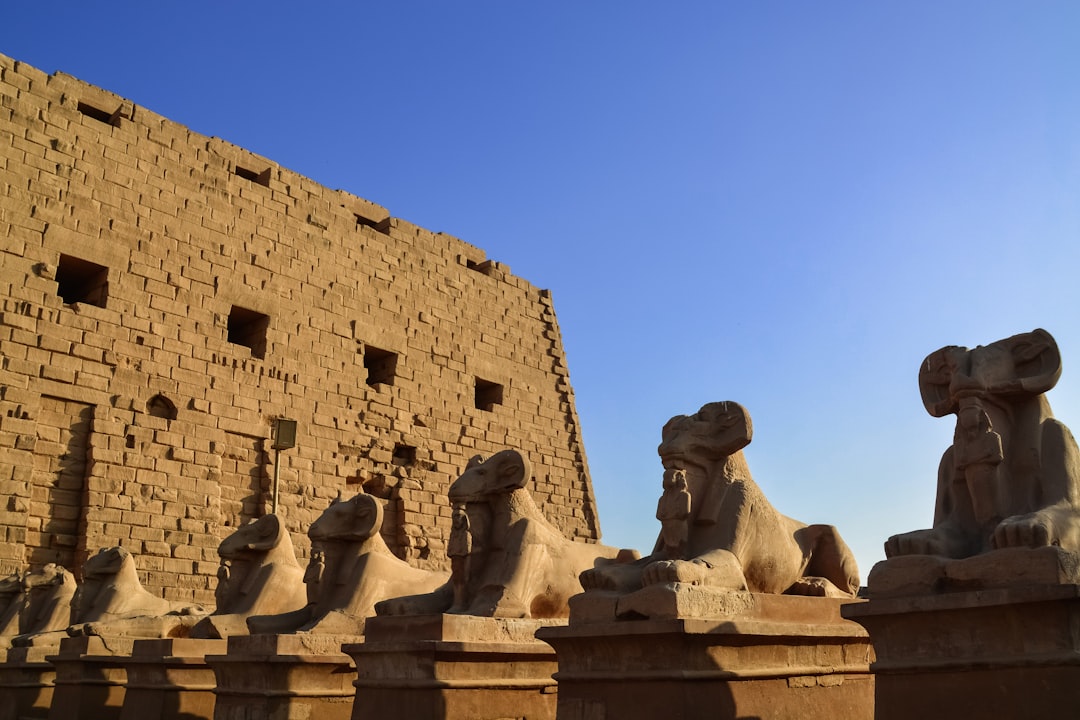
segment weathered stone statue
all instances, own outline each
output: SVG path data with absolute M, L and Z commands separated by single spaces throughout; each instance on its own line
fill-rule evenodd
M 1056 342 L 1047 331 L 1039 329 L 971 349 L 949 346 L 928 355 L 920 370 L 919 383 L 924 404 L 931 416 L 957 415 L 957 425 L 953 445 L 946 451 L 939 466 L 934 527 L 893 536 L 884 544 L 887 557 L 918 554 L 961 559 L 999 548 L 1057 546 L 1070 551 L 1080 551 L 1080 453 L 1070 431 L 1054 417 L 1044 394 L 1055 385 L 1061 374 L 1061 358 Z
M 202 607 L 160 598 L 146 591 L 139 580 L 134 558 L 126 548 L 118 546 L 102 549 L 87 560 L 83 567 L 83 579 L 72 602 L 74 622 L 67 631 L 71 636 L 108 634 L 138 637 L 186 636 L 197 617 L 206 613 Z
M 102 549 L 86 561 L 83 568 L 83 581 L 78 590 L 75 602 L 77 616 L 81 622 L 104 621 L 139 616 L 149 616 L 167 613 L 175 609 L 174 603 L 151 594 L 144 589 L 139 581 L 133 556 L 127 549 L 117 546 Z
M 8 647 L 12 637 L 19 634 L 19 616 L 23 606 L 25 597 L 23 579 L 20 573 L 16 573 L 0 580 L 0 649 Z
M 876 719 L 937 718 L 1057 717 L 1080 703 L 1080 690 L 1075 671 L 1080 642 L 1076 629 L 1080 582 L 1080 450 L 1068 429 L 1053 416 L 1045 394 L 1058 382 L 1062 367 L 1058 345 L 1047 331 L 1038 329 L 970 349 L 950 345 L 928 355 L 919 371 L 919 385 L 924 406 L 933 417 L 956 416 L 954 439 L 938 466 L 933 527 L 892 536 L 885 542 L 886 559 L 873 566 L 867 581 L 868 602 L 844 605 L 843 615 L 868 629 L 874 645 Z
M 50 563 L 38 571 L 28 573 L 24 579 L 25 600 L 19 615 L 19 635 L 12 640 L 12 644 L 17 646 L 30 644 L 36 636 L 65 630 L 71 623 L 73 612 L 73 601 L 77 588 L 76 580 L 72 574 L 62 566 Z
M 284 613 L 302 608 L 306 605 L 304 572 L 297 560 L 289 533 L 277 515 L 268 514 L 242 526 L 220 543 L 218 551 L 221 561 L 215 593 L 216 611 L 192 627 L 191 638 L 221 638 L 249 633 L 246 620 L 253 615 Z
M 377 605 L 378 615 L 432 614 L 449 612 L 499 618 L 555 618 L 568 616 L 567 598 L 582 591 L 578 576 L 582 571 L 617 555 L 616 549 L 596 544 L 576 543 L 568 539 L 543 516 L 525 486 L 532 476 L 528 460 L 515 450 L 504 450 L 485 460 L 478 455 L 470 461 L 465 471 L 449 488 L 448 497 L 453 508 L 463 508 L 456 521 L 458 529 L 452 532 L 453 555 L 458 557 L 451 582 L 430 594 L 388 600 Z M 457 554 L 463 549 L 467 550 L 467 562 L 462 562 Z
M 348 501 L 334 500 L 328 508 L 309 528 L 308 534 L 313 543 L 313 555 L 304 579 L 307 585 L 307 605 L 293 612 L 249 617 L 248 625 L 252 633 L 281 633 L 302 632 L 353 635 L 362 635 L 366 619 L 374 615 L 376 602 L 388 598 L 431 591 L 446 582 L 446 573 L 435 573 L 414 568 L 392 554 L 379 532 L 382 525 L 383 509 L 378 499 L 361 492 Z
M 600 566 L 583 574 L 582 583 L 586 588 L 630 592 L 651 584 L 684 583 L 732 590 L 846 597 L 858 592 L 859 578 L 855 559 L 833 525 L 807 525 L 776 512 L 752 477 L 742 451 L 752 438 L 752 424 L 745 408 L 734 402 L 707 403 L 695 415 L 674 417 L 664 426 L 658 451 L 665 469 L 665 496 L 660 499 L 658 514 L 664 526 L 652 555 L 634 563 Z M 687 541 L 681 542 L 682 526 L 674 523 L 685 507 Z M 685 483 L 687 497 L 679 488 L 681 475 Z

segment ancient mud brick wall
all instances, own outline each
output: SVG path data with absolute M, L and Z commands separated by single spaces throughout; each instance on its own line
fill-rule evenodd
M 147 588 L 175 599 L 211 600 L 218 544 L 236 525 L 269 511 L 272 476 L 280 478 L 280 510 L 301 554 L 308 555 L 307 526 L 335 497 L 364 489 L 386 500 L 386 540 L 402 557 L 422 567 L 447 567 L 444 549 L 450 523 L 445 490 L 472 456 L 518 446 L 533 462 L 535 499 L 569 538 L 594 541 L 600 533 L 561 340 L 550 297 L 459 239 L 413 226 L 367 200 L 327 188 L 222 140 L 202 136 L 124 99 L 60 73 L 50 75 L 0 55 L 0 541 L 0 571 L 58 561 L 77 571 L 87 552 L 119 543 L 135 552 Z M 296 447 L 274 455 L 271 436 L 277 418 L 297 420 Z

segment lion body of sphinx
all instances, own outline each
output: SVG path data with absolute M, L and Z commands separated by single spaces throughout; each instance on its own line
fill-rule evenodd
M 569 616 L 568 599 L 583 590 L 578 576 L 584 571 L 616 557 L 619 550 L 598 544 L 575 542 L 567 538 L 545 518 L 525 486 L 531 477 L 528 461 L 517 450 L 504 450 L 485 460 L 478 456 L 472 459 L 463 473 L 449 488 L 448 498 L 452 506 L 461 508 L 468 523 L 470 546 L 448 584 L 432 593 L 389 600 L 376 606 L 380 615 L 426 614 L 447 612 L 488 617 L 525 618 L 553 618 Z

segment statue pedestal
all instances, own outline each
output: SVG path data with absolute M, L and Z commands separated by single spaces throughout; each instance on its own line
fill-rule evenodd
M 365 643 L 343 646 L 356 662 L 357 674 L 353 720 L 409 720 L 420 717 L 453 720 L 507 717 L 535 720 L 554 720 L 556 714 L 557 688 L 552 676 L 558 667 L 552 647 L 534 638 L 537 629 L 566 622 L 555 620 L 503 619 L 447 614 L 417 616 L 379 617 L 367 619 Z
M 844 607 L 844 616 L 867 628 L 877 654 L 875 663 L 877 720 L 956 718 L 976 719 L 1065 717 L 1074 714 L 1080 703 L 1080 585 L 1068 584 L 1002 588 L 906 597 L 872 598 L 869 602 Z
M 165 720 L 213 720 L 215 700 L 214 693 L 215 681 L 214 672 L 206 662 L 205 656 L 226 653 L 227 640 L 182 638 L 178 639 L 141 639 L 134 642 L 132 655 L 124 660 L 127 680 L 126 690 L 120 720 L 145 720 L 150 717 Z
M 58 653 L 47 658 L 56 669 L 54 693 L 48 717 L 53 720 L 118 720 L 124 700 L 126 676 L 124 665 L 131 653 L 134 640 L 130 638 L 116 637 L 84 636 L 61 639 Z
M 865 630 L 841 618 L 839 609 L 844 600 L 719 591 L 675 584 L 650 587 L 626 596 L 591 591 L 571 599 L 571 625 L 541 630 L 536 635 L 553 646 L 558 654 L 559 720 L 604 720 L 671 717 L 692 720 L 732 720 L 736 718 L 873 720 L 873 679 L 868 670 L 873 653 Z M 647 619 L 616 619 L 615 607 L 630 610 Z
M 213 670 L 216 682 L 214 720 L 248 720 L 252 718 L 315 718 L 319 720 L 348 720 L 352 711 L 355 671 L 351 658 L 341 652 L 341 643 L 358 641 L 355 636 L 300 634 L 235 636 L 228 638 L 226 655 L 207 655 L 206 662 Z
M 0 666 L 0 718 L 47 718 L 53 697 L 56 672 L 54 666 L 45 658 L 57 653 L 59 638 L 54 636 L 51 642 L 25 647 L 13 647 L 8 649 L 6 659 Z

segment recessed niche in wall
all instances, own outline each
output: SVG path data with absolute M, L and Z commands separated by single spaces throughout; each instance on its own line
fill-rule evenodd
M 260 185 L 269 187 L 271 168 L 267 168 L 261 172 L 253 170 L 236 165 L 234 171 L 236 175 L 243 178 Z
M 363 358 L 363 363 L 367 371 L 367 385 L 372 386 L 380 384 L 393 385 L 396 372 L 396 367 L 398 358 L 397 353 L 380 349 L 369 345 L 364 347 Z
M 164 396 L 159 394 L 151 398 L 147 403 L 147 413 L 152 416 L 175 421 L 177 413 L 176 406 Z
M 478 378 L 475 379 L 475 408 L 487 411 L 492 411 L 495 405 L 501 405 L 503 402 L 503 385 Z
M 237 306 L 232 306 L 228 320 L 228 342 L 249 348 L 253 357 L 261 359 L 265 356 L 266 344 L 266 333 L 269 323 L 269 316 Z
M 66 304 L 83 303 L 105 308 L 108 291 L 108 268 L 79 258 L 61 254 L 55 275 L 58 286 L 58 294 Z

